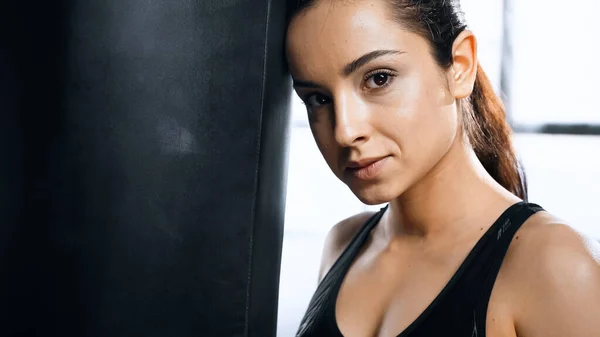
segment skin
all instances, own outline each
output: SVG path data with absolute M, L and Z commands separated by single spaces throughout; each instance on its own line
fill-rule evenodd
M 493 180 L 481 165 L 463 134 L 460 107 L 461 101 L 471 94 L 477 70 L 477 41 L 470 31 L 462 32 L 453 44 L 453 66 L 443 70 L 436 64 L 425 39 L 404 29 L 402 25 L 388 18 L 385 4 L 378 0 L 346 2 L 322 0 L 314 7 L 294 18 L 289 25 L 286 50 L 296 92 L 307 104 L 311 129 L 318 147 L 332 171 L 365 204 L 389 203 L 389 207 L 345 277 L 336 304 L 336 319 L 343 336 L 396 336 L 419 316 L 446 284 L 475 244 L 504 210 L 520 200 Z M 562 336 L 581 337 L 600 336 L 600 250 L 597 244 L 546 212 L 540 212 L 529 219 L 517 233 L 504 260 L 490 299 L 487 318 L 487 337 L 519 336 L 536 337 Z M 327 237 L 322 260 L 320 278 L 324 276 L 371 213 L 362 213 L 344 220 L 334 226 Z M 352 176 L 347 168 L 348 161 L 385 157 L 376 179 L 363 180 Z M 350 73 L 344 70 L 350 62 L 374 50 L 400 51 L 375 58 Z

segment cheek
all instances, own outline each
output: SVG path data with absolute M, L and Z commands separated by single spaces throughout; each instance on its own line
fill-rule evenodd
M 400 149 L 402 161 L 406 164 L 413 166 L 430 165 L 430 161 L 438 160 L 446 153 L 453 142 L 456 134 L 457 120 L 455 105 L 447 100 L 447 90 L 440 81 L 426 80 L 415 78 L 408 82 L 404 89 L 397 96 L 397 103 L 393 110 L 395 111 L 382 127 L 386 128 L 387 132 Z
M 313 137 L 318 148 L 328 165 L 334 172 L 337 170 L 338 158 L 338 149 L 334 139 L 333 135 L 329 126 L 325 125 L 327 123 L 315 123 L 310 125 L 310 127 Z

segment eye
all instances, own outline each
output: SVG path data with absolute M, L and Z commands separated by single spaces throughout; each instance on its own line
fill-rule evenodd
M 365 85 L 370 89 L 379 89 L 385 87 L 390 84 L 393 80 L 394 74 L 388 71 L 379 70 L 379 71 L 366 75 L 366 81 Z
M 330 99 L 326 96 L 321 94 L 315 93 L 308 96 L 304 99 L 305 104 L 309 107 L 314 108 L 312 107 L 317 107 L 328 104 L 330 103 Z

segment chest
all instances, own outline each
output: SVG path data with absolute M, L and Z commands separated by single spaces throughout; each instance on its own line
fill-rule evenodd
M 461 314 L 460 310 L 467 311 L 467 298 L 462 302 L 461 293 L 466 297 L 473 297 L 464 291 L 470 286 L 462 282 L 463 278 L 459 274 L 468 270 L 463 267 L 469 251 L 459 250 L 446 252 L 442 254 L 418 254 L 403 252 L 372 252 L 366 251 L 355 260 L 345 277 L 337 297 L 335 315 L 339 329 L 345 337 L 362 336 L 396 337 L 406 330 L 412 330 L 433 312 L 441 313 L 441 320 L 452 319 L 452 314 Z M 500 270 L 487 301 L 488 305 L 486 312 L 479 312 L 485 322 L 485 326 L 478 329 L 485 329 L 487 337 L 516 337 L 509 305 L 506 300 L 507 283 Z M 429 317 L 429 321 L 439 323 L 440 319 L 436 319 Z M 471 316 L 471 310 L 464 314 Z M 472 324 L 470 320 L 464 324 Z M 478 325 L 473 320 L 472 325 Z

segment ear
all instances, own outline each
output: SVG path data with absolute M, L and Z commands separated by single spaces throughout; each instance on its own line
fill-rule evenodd
M 457 100 L 469 97 L 473 90 L 478 68 L 477 49 L 477 40 L 471 31 L 465 30 L 458 35 L 453 44 L 452 56 L 453 58 L 453 64 L 451 68 L 449 81 L 451 85 L 452 92 Z

